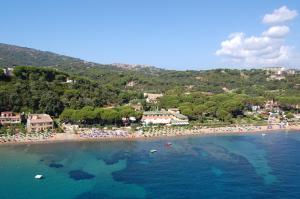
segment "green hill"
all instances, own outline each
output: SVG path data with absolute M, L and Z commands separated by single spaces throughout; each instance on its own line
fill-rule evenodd
M 184 92 L 203 92 L 216 93 L 233 92 L 244 93 L 256 96 L 271 94 L 293 93 L 298 92 L 299 79 L 299 75 L 292 75 L 282 80 L 268 80 L 268 76 L 265 71 L 257 69 L 246 70 L 228 69 L 219 69 L 200 71 L 184 71 L 166 70 L 153 67 L 144 67 L 140 66 L 128 67 L 123 67 L 124 65 L 105 65 L 84 61 L 80 59 L 34 49 L 4 44 L 0 44 L 0 67 L 15 66 L 25 66 L 48 67 L 63 71 L 70 75 L 88 78 L 108 87 L 121 90 L 147 92 L 167 92 L 171 90 L 178 89 Z
M 192 120 L 205 121 L 216 119 L 220 121 L 233 122 L 244 116 L 243 113 L 252 105 L 262 105 L 267 100 L 276 99 L 286 111 L 298 111 L 297 106 L 300 102 L 300 74 L 289 74 L 280 80 L 272 79 L 266 71 L 259 69 L 244 70 L 230 69 L 219 69 L 199 71 L 184 71 L 166 70 L 153 67 L 136 66 L 132 67 L 122 67 L 122 65 L 103 65 L 95 63 L 86 62 L 79 59 L 33 49 L 3 44 L 0 44 L 0 67 L 14 67 L 14 75 L 10 77 L 0 70 L 0 111 L 12 110 L 18 112 L 27 112 L 46 113 L 58 117 L 62 112 L 62 119 L 76 121 L 83 121 L 87 124 L 93 124 L 95 119 L 102 122 L 101 117 L 106 117 L 106 123 L 111 124 L 115 121 L 120 121 L 121 116 L 125 116 L 133 110 L 127 108 L 128 103 L 142 103 L 144 110 L 163 108 L 172 108 L 177 107 Z M 143 96 L 143 92 L 165 93 L 157 104 L 147 104 Z M 108 106 L 117 107 L 113 110 L 106 110 Z M 75 81 L 66 82 L 67 78 Z

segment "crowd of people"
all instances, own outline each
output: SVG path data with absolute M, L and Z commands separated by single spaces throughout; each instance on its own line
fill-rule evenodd
M 211 127 L 199 126 L 195 126 L 191 128 L 179 127 L 158 127 L 160 128 L 153 127 L 149 128 L 145 130 L 141 130 L 136 133 L 136 137 L 151 137 L 172 136 L 188 135 L 207 134 L 212 134 L 241 133 L 245 133 L 269 131 L 280 130 L 286 129 L 289 130 L 298 130 L 300 129 L 300 125 L 273 124 L 275 125 L 260 126 L 250 125 L 240 125 L 225 127 Z
M 82 138 L 113 138 L 124 137 L 128 137 L 128 132 L 124 130 L 105 130 L 96 128 L 93 128 L 89 129 L 85 129 L 80 132 L 79 136 Z
M 300 124 L 270 124 L 262 126 L 248 125 L 241 125 L 222 127 L 216 127 L 194 126 L 193 127 L 187 126 L 179 126 L 145 127 L 141 127 L 136 131 L 129 131 L 128 129 L 122 128 L 107 129 L 105 128 L 79 128 L 74 132 L 55 133 L 47 132 L 25 133 L 17 133 L 13 135 L 5 134 L 0 135 L 0 143 L 34 142 L 47 141 L 54 141 L 77 140 L 93 139 L 118 138 L 137 138 L 158 137 L 179 136 L 190 135 L 213 134 L 219 134 L 242 133 L 260 132 L 264 133 L 269 131 L 284 130 L 300 130 Z
M 13 142 L 33 142 L 44 141 L 49 139 L 53 137 L 52 133 L 50 132 L 36 132 L 34 133 L 18 133 L 14 135 L 7 135 L 9 134 L 4 135 L 0 135 L 0 143 Z

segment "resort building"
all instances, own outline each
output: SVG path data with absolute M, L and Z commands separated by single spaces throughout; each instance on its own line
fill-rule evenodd
M 152 103 L 156 104 L 157 103 L 159 98 L 163 97 L 163 94 L 159 93 L 161 94 L 146 93 L 144 93 L 144 97 L 146 98 L 146 102 L 148 103 Z
M 187 116 L 183 115 L 176 111 L 171 110 L 165 111 L 167 110 L 163 110 L 159 111 L 150 111 L 144 112 L 143 116 L 141 120 L 144 125 L 188 125 L 189 123 Z
M 30 114 L 28 115 L 27 124 L 27 131 L 30 132 L 35 132 L 44 131 L 49 129 L 53 129 L 53 121 L 51 117 L 47 114 Z
M 0 124 L 4 125 L 11 124 L 17 124 L 21 123 L 21 117 L 19 113 L 17 114 L 16 114 L 12 112 L 1 112 L 0 119 Z

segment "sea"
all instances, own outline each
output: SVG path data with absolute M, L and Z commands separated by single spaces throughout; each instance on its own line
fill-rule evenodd
M 238 198 L 247 199 L 264 199 L 268 198 L 277 199 L 295 199 L 300 198 L 300 132 L 293 132 L 284 131 L 273 133 L 268 133 L 264 136 L 260 133 L 225 135 L 198 136 L 129 141 L 93 141 L 6 145 L 0 145 L 0 199 L 202 199 L 234 199 Z M 34 179 L 37 174 L 43 175 L 44 179 Z M 155 148 L 156 152 L 150 153 Z

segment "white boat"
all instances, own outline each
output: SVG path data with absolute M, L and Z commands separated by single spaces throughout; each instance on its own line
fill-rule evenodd
M 158 151 L 154 149 L 153 149 L 149 151 L 151 152 L 149 153 L 154 153 Z
M 260 135 L 264 136 L 267 134 L 263 133 Z
M 39 175 L 41 174 L 37 175 L 36 174 L 35 179 L 43 179 L 44 178 L 43 175 Z

